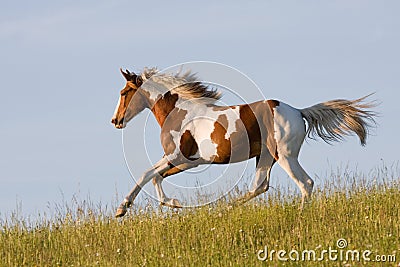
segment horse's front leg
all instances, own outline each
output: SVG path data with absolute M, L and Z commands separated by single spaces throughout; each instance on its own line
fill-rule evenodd
M 182 206 L 178 199 L 172 198 L 167 197 L 161 185 L 163 178 L 158 176 L 158 177 L 153 178 L 153 183 L 155 187 L 156 192 L 161 205 L 164 205 L 173 208 L 182 208 Z
M 173 208 L 182 208 L 182 206 L 179 201 L 179 200 L 172 198 L 167 197 L 162 187 L 162 183 L 163 179 L 167 177 L 198 166 L 198 164 L 188 163 L 184 163 L 176 166 L 162 173 L 161 176 L 157 176 L 153 178 L 153 183 L 154 185 L 161 205 L 164 205 Z
M 137 181 L 135 185 L 129 193 L 125 198 L 118 208 L 115 216 L 117 217 L 121 217 L 125 215 L 127 211 L 127 210 L 132 204 L 134 200 L 144 185 L 148 183 L 153 177 L 169 170 L 171 167 L 167 158 L 165 158 L 167 157 L 163 158 L 158 162 L 150 169 L 143 174 L 141 178 Z

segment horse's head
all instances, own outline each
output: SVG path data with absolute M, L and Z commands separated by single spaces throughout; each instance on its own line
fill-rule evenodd
M 112 118 L 111 123 L 115 125 L 115 127 L 119 129 L 124 128 L 129 121 L 135 116 L 142 111 L 148 106 L 147 100 L 141 91 L 140 87 L 144 81 L 141 76 L 127 70 L 125 72 L 120 68 L 121 74 L 125 77 L 126 81 L 125 87 L 121 90 L 119 100 Z

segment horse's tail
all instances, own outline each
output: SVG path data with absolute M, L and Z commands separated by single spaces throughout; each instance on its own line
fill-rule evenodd
M 365 102 L 365 99 L 371 95 L 369 95 L 355 100 L 334 100 L 325 102 L 300 110 L 303 117 L 307 122 L 308 126 L 307 133 L 308 137 L 313 139 L 318 136 L 328 143 L 335 141 L 341 141 L 343 137 L 355 133 L 359 138 L 362 146 L 366 145 L 366 138 L 370 127 L 375 126 L 375 118 L 377 114 L 369 109 L 378 105 L 375 101 L 369 102 Z

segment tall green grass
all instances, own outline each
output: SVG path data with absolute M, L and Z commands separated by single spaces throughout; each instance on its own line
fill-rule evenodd
M 303 211 L 298 210 L 299 198 L 277 189 L 267 193 L 268 197 L 262 197 L 243 205 L 234 205 L 231 201 L 221 200 L 210 205 L 196 208 L 188 208 L 178 211 L 155 208 L 151 206 L 132 209 L 126 217 L 117 220 L 113 218 L 113 211 L 85 202 L 76 205 L 61 207 L 59 212 L 50 218 L 41 215 L 33 221 L 12 216 L 1 223 L 0 244 L 0 266 L 216 266 L 386 266 L 397 266 L 400 261 L 400 185 L 396 176 L 387 181 L 385 178 L 378 182 L 374 178 L 367 180 L 356 177 L 340 177 L 342 188 L 333 183 L 316 190 L 315 194 Z M 280 261 L 276 254 L 265 261 L 258 260 L 259 250 L 277 250 L 293 251 L 314 250 L 318 253 L 327 248 L 338 249 L 336 242 L 343 237 L 348 243 L 344 251 L 348 250 L 371 251 L 370 258 L 380 255 L 393 257 L 383 263 L 360 260 L 329 260 L 327 256 L 321 261 L 304 260 L 294 261 Z M 396 262 L 389 262 L 395 256 Z

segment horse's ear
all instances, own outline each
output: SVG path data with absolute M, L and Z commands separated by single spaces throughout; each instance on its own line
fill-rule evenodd
M 139 87 L 143 84 L 143 80 L 141 76 L 139 75 L 137 76 L 136 77 L 136 86 Z
M 136 76 L 136 74 L 126 69 L 125 72 L 121 69 L 123 68 L 120 68 L 120 71 L 123 76 L 124 76 L 127 81 L 135 81 L 134 79 Z
M 131 77 L 130 78 L 130 74 L 128 70 L 127 69 L 125 73 L 122 69 L 121 67 L 120 70 L 121 73 L 127 81 L 129 81 Z

